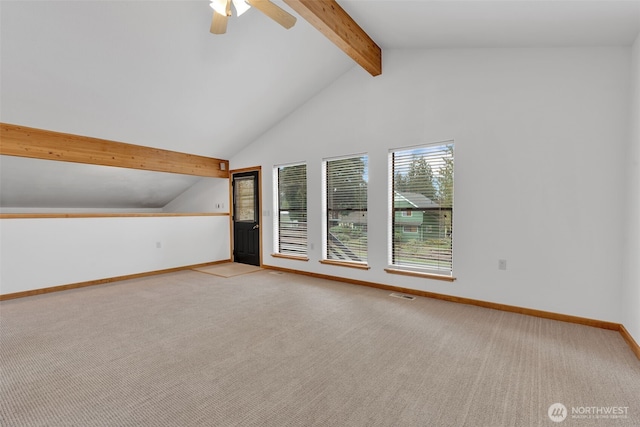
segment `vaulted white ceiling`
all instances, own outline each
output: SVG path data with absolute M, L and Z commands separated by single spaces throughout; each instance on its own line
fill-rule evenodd
M 633 43 L 640 27 L 640 2 L 636 0 L 492 0 L 438 0 L 338 0 L 343 7 L 367 32 L 382 48 L 457 48 L 597 46 L 628 45 Z
M 1 0 L 0 5 L 0 121 L 39 128 L 228 159 L 354 66 L 364 79 L 374 79 L 302 18 L 288 31 L 254 9 L 230 19 L 227 35 L 213 35 L 208 32 L 212 13 L 207 0 L 167 1 L 56 1 Z M 552 0 L 454 1 L 408 0 L 337 0 L 383 49 L 383 75 L 384 49 L 486 47 L 523 47 L 631 45 L 640 30 L 640 0 L 612 1 Z M 0 208 L 19 193 L 33 192 L 39 171 L 23 171 L 20 180 L 7 174 L 17 169 L 12 159 L 4 159 L 0 177 L 12 183 L 1 187 Z M 119 204 L 119 191 L 95 188 L 91 190 L 76 188 L 75 193 L 104 190 L 103 194 L 113 194 L 107 203 Z M 281 0 L 274 2 L 296 16 Z M 73 187 L 72 181 L 61 175 L 60 180 Z M 65 205 L 63 195 L 56 200 Z
M 227 35 L 213 35 L 209 33 L 212 11 L 206 0 L 196 1 L 5 1 L 1 2 L 2 52 L 2 97 L 0 115 L 5 122 L 227 159 L 351 67 L 353 63 L 312 27 L 302 22 L 287 31 L 254 9 L 239 18 L 231 18 Z

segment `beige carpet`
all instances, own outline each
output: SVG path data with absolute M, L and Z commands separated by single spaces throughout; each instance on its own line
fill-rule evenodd
M 236 263 L 224 263 L 207 267 L 197 268 L 192 269 L 204 273 L 205 273 L 227 278 L 236 276 L 244 274 L 253 273 L 261 270 L 261 268 L 256 266 L 246 264 Z
M 0 426 L 534 426 L 640 426 L 640 363 L 617 332 L 423 298 L 410 301 L 389 297 L 386 291 L 265 270 L 252 274 L 226 278 L 189 271 L 0 302 Z M 561 403 L 568 408 L 626 407 L 626 419 L 567 418 L 563 423 L 552 423 L 547 414 L 550 404 Z

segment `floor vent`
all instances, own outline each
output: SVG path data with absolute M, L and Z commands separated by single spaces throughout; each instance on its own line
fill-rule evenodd
M 270 272 L 270 274 L 275 275 L 282 275 L 285 273 L 283 272 L 277 271 L 274 271 Z
M 402 299 L 410 300 L 414 300 L 415 298 L 416 297 L 408 295 L 396 293 L 390 293 L 389 296 Z

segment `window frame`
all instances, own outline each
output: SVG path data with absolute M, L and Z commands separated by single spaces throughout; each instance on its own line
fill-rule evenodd
M 325 158 L 322 162 L 322 258 L 320 262 L 325 264 L 357 268 L 362 269 L 369 269 L 368 260 L 369 255 L 368 244 L 368 216 L 369 194 L 368 178 L 369 170 L 369 157 L 367 153 L 361 153 L 337 157 Z M 364 247 L 364 260 L 360 259 L 361 251 L 355 256 L 359 260 L 349 259 L 338 259 L 330 257 L 329 248 L 329 231 L 331 227 L 329 218 L 330 212 L 337 210 L 328 206 L 328 169 L 331 163 L 336 161 L 361 158 L 364 163 L 363 175 L 366 186 L 365 192 L 366 202 L 363 208 L 353 210 L 366 213 L 365 231 L 367 238 L 367 243 Z M 350 211 L 346 209 L 341 211 Z
M 388 160 L 388 218 L 387 222 L 388 228 L 388 268 L 384 269 L 389 273 L 402 274 L 452 281 L 456 279 L 453 274 L 454 268 L 454 248 L 453 231 L 455 205 L 454 201 L 455 185 L 454 171 L 455 167 L 455 144 L 454 140 L 437 142 L 389 149 Z M 404 230 L 405 226 L 411 226 L 415 224 L 406 224 L 396 223 L 397 212 L 401 212 L 399 216 L 403 218 L 409 218 L 404 214 L 407 209 L 421 212 L 423 216 L 430 210 L 414 207 L 396 207 L 395 201 L 396 197 L 396 154 L 400 152 L 405 158 L 401 160 L 406 161 L 409 153 L 413 151 L 419 152 L 433 149 L 443 153 L 447 153 L 448 147 L 451 151 L 451 175 L 450 193 L 451 207 L 433 209 L 432 212 L 438 212 L 439 220 L 437 227 L 438 235 L 443 235 L 442 216 L 448 212 L 449 218 L 444 220 L 445 224 L 449 222 L 450 228 L 444 227 L 444 239 L 449 241 L 449 250 L 443 254 L 451 259 L 443 261 L 441 266 L 437 261 L 431 265 L 427 265 L 434 261 L 427 257 L 420 261 L 399 262 L 396 258 L 396 245 L 400 243 L 396 236 L 397 232 L 408 233 Z M 439 173 L 434 176 L 432 182 L 436 182 Z M 434 227 L 434 224 L 427 224 L 428 227 Z M 437 253 L 437 246 L 432 250 Z M 438 259 L 438 254 L 433 257 Z M 424 157 L 424 153 L 418 156 Z

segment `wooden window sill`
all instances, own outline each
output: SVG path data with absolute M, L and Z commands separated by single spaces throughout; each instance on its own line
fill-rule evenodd
M 276 253 L 272 253 L 271 256 L 277 258 L 289 259 L 294 260 L 305 261 L 309 261 L 309 258 L 305 256 L 300 256 L 284 254 Z
M 456 278 L 451 276 L 440 275 L 431 273 L 419 272 L 410 270 L 406 270 L 391 268 L 385 268 L 385 272 L 392 274 L 404 275 L 423 278 L 430 279 L 452 282 L 456 280 Z
M 361 263 L 350 261 L 327 260 L 320 260 L 319 262 L 323 264 L 339 266 L 360 269 L 367 270 L 371 269 L 369 265 L 365 263 Z

